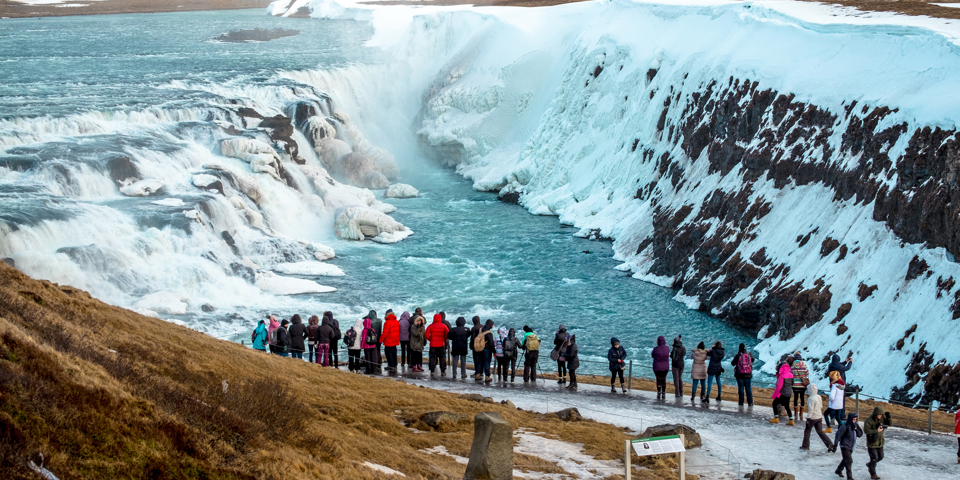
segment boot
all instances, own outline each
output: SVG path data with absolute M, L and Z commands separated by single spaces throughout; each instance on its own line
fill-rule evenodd
M 833 432 L 832 428 L 828 427 L 823 431 L 826 433 L 833 433 Z
M 622 393 L 626 394 L 627 392 L 627 391 L 623 383 L 621 383 L 621 387 Z M 958 460 L 960 460 L 959 458 Z M 958 463 L 960 463 L 959 461 Z
M 880 478 L 879 476 L 875 474 L 871 474 L 871 480 L 880 480 Z
M 805 407 L 800 406 L 799 409 L 797 416 L 797 420 L 803 420 L 803 416 L 805 411 Z
M 793 418 L 789 418 L 789 419 L 786 425 L 790 426 L 794 426 L 795 424 Z
M 773 419 L 769 420 L 769 423 L 774 424 L 779 424 L 780 422 L 780 421 L 779 417 L 774 417 Z
M 612 384 L 611 387 L 611 393 L 616 393 L 616 389 Z
M 558 384 L 562 384 L 566 382 L 565 381 L 563 377 L 560 377 L 558 381 Z
M 487 383 L 491 383 L 492 381 L 492 377 L 488 376 L 486 376 L 484 382 Z

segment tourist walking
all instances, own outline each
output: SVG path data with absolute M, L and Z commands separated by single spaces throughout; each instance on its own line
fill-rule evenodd
M 566 362 L 559 360 L 563 353 L 561 350 L 566 342 L 568 336 L 565 325 L 561 324 L 555 334 L 554 343 L 555 347 L 551 354 L 551 359 L 557 361 L 558 367 L 558 383 L 562 384 L 566 382 L 565 378 L 567 370 Z
M 251 334 L 251 339 L 253 348 L 266 353 L 266 348 L 268 340 L 268 334 L 266 325 L 264 320 L 260 320 L 257 326 Z
M 504 361 L 510 376 L 510 382 L 514 382 L 516 375 L 516 365 L 518 357 L 519 346 L 519 342 L 517 338 L 515 329 L 511 328 L 508 331 L 507 337 L 503 342 Z
M 524 326 L 523 349 L 524 347 L 524 371 L 523 376 L 524 382 L 532 381 L 536 383 L 540 344 L 540 340 L 535 332 L 528 326 Z
M 320 326 L 317 331 L 317 351 L 316 362 L 322 366 L 326 367 L 331 365 L 331 350 L 336 349 L 335 332 L 329 316 L 323 315 Z
M 379 337 L 376 331 L 373 327 L 373 323 L 369 317 L 364 319 L 363 324 L 363 332 L 361 336 L 361 344 L 364 354 L 364 373 L 370 375 L 376 372 L 375 366 L 378 359 L 376 352 Z
M 274 342 L 276 346 L 276 353 L 284 358 L 289 356 L 288 350 L 290 345 L 290 339 L 287 328 L 289 321 L 285 319 L 280 323 L 280 325 L 274 332 Z
M 834 473 L 842 478 L 845 469 L 847 480 L 853 480 L 852 474 L 853 452 L 856 446 L 857 438 L 862 437 L 863 431 L 857 423 L 858 416 L 855 412 L 851 412 L 848 416 L 846 422 L 838 428 L 834 449 L 839 447 L 843 458 Z
M 706 390 L 707 367 L 706 362 L 708 355 L 704 342 L 699 342 L 696 348 L 691 351 L 691 357 L 693 361 L 691 372 L 692 386 L 691 401 L 694 401 L 697 394 L 697 387 L 699 383 L 701 393 L 700 398 L 702 402 L 705 400 Z
M 867 449 L 869 457 L 869 461 L 867 465 L 871 478 L 875 480 L 880 478 L 877 474 L 876 470 L 877 464 L 883 460 L 884 456 L 884 447 L 885 443 L 884 434 L 885 428 L 891 426 L 890 412 L 885 412 L 882 407 L 878 405 L 874 409 L 871 415 L 864 423 L 863 430 L 867 437 Z
M 400 341 L 400 366 L 405 367 L 410 366 L 409 361 L 409 352 L 411 319 L 411 315 L 408 311 L 403 311 L 398 322 L 400 329 L 399 335 Z
M 721 401 L 722 387 L 720 375 L 724 370 L 721 363 L 725 355 L 725 352 L 720 341 L 717 341 L 713 347 L 708 351 L 709 363 L 707 369 L 707 390 L 704 401 L 705 403 L 709 403 L 709 398 L 711 394 L 713 381 L 716 382 L 718 390 L 716 400 Z
M 839 371 L 832 371 L 830 374 L 831 388 L 829 396 L 829 407 L 825 413 L 825 417 L 827 426 L 826 433 L 832 433 L 831 418 L 835 418 L 838 428 L 843 424 L 845 409 L 845 382 L 841 379 Z
M 474 380 L 482 380 L 483 366 L 483 358 L 482 349 L 474 348 L 477 343 L 477 338 L 481 336 L 482 326 L 480 316 L 475 316 L 471 319 L 473 325 L 470 332 L 469 344 L 473 359 L 474 367 Z
M 383 328 L 383 333 L 381 337 L 381 342 L 384 347 L 384 355 L 386 359 L 389 372 L 396 372 L 398 359 L 398 347 L 400 343 L 400 324 L 395 314 L 391 310 L 385 317 Z
M 791 368 L 791 372 L 794 378 L 794 383 L 792 388 L 794 409 L 798 421 L 802 420 L 805 407 L 805 397 L 806 387 L 810 384 L 808 368 L 802 358 L 801 354 L 798 350 L 794 355 L 794 362 Z
M 578 385 L 577 383 L 576 372 L 579 366 L 578 346 L 577 348 L 575 335 L 570 335 L 567 341 L 567 345 L 565 349 L 565 355 L 564 355 L 570 379 L 569 385 L 566 387 L 569 389 L 576 389 Z
M 746 397 L 748 406 L 753 406 L 752 385 L 752 364 L 754 361 L 753 355 L 747 352 L 744 342 L 739 344 L 738 352 L 735 356 L 732 362 L 734 369 L 734 375 L 738 385 L 738 405 L 743 405 Z
M 359 373 L 363 363 L 361 359 L 363 334 L 364 324 L 363 326 L 364 319 L 358 319 L 353 327 L 346 333 L 344 340 L 348 350 L 348 371 Z
M 438 313 L 434 315 L 433 323 L 426 328 L 426 339 L 429 344 L 429 370 L 432 376 L 435 373 L 436 368 L 439 363 L 441 376 L 445 376 L 446 368 L 446 363 L 445 346 L 449 330 L 443 322 L 441 315 Z
M 671 354 L 671 368 L 672 372 L 676 398 L 681 398 L 683 395 L 683 385 L 682 376 L 685 366 L 686 349 L 682 343 L 682 335 L 678 335 L 673 342 Z
M 413 319 L 413 323 L 410 330 L 410 352 L 411 358 L 410 362 L 413 372 L 423 372 L 423 352 L 426 346 L 426 340 L 425 331 L 426 325 L 425 318 L 421 315 L 416 315 Z
M 656 379 L 657 399 L 665 399 L 666 387 L 666 377 L 670 369 L 670 350 L 666 343 L 665 337 L 661 335 L 657 339 L 657 344 L 653 349 L 651 355 L 653 359 L 652 368 Z
M 790 398 L 792 394 L 793 378 L 791 370 L 793 356 L 787 358 L 787 362 L 780 365 L 778 370 L 776 387 L 772 396 L 773 402 L 772 408 L 775 416 L 769 422 L 775 424 L 780 423 L 780 408 L 784 409 L 788 417 L 788 421 L 787 425 L 794 426 L 793 416 L 790 407 Z
M 313 363 L 319 363 L 316 353 L 317 347 L 317 333 L 319 329 L 320 320 L 315 314 L 308 319 L 307 334 L 308 362 Z
M 809 410 L 809 415 L 806 421 L 802 443 L 800 449 L 809 451 L 811 430 L 815 431 L 823 443 L 826 447 L 828 451 L 832 451 L 834 446 L 830 439 L 823 430 L 823 409 L 822 400 L 818 392 L 816 385 L 811 383 L 806 390 L 809 395 L 807 403 Z
M 626 393 L 624 378 L 625 361 L 627 354 L 625 350 L 621 345 L 619 340 L 614 336 L 611 340 L 611 347 L 608 351 L 607 357 L 611 374 L 610 385 L 611 383 L 611 393 L 616 393 L 615 381 L 618 376 L 622 392 Z
M 323 314 L 330 319 L 330 324 L 333 330 L 333 335 L 330 350 L 332 361 L 332 367 L 339 369 L 339 350 L 338 346 L 339 342 L 342 338 L 342 332 L 340 327 L 339 320 L 335 319 L 332 312 L 327 311 Z
M 449 332 L 448 337 L 451 342 L 451 354 L 452 358 L 451 369 L 452 374 L 450 378 L 456 378 L 458 364 L 461 372 L 461 378 L 466 379 L 466 356 L 468 352 L 471 332 L 465 325 L 467 320 L 463 317 L 458 317 L 455 322 L 456 326 Z
M 483 380 L 486 384 L 492 382 L 491 371 L 491 362 L 493 358 L 495 350 L 495 344 L 493 332 L 495 325 L 490 318 L 484 324 L 474 345 L 475 350 L 478 348 L 482 357 L 481 359 L 482 367 Z

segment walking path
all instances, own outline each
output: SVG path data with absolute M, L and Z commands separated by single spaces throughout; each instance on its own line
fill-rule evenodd
M 521 378 L 516 383 L 484 385 L 476 383 L 470 378 L 463 380 L 424 374 L 401 373 L 398 378 L 409 383 L 456 393 L 478 393 L 498 401 L 509 400 L 520 408 L 546 413 L 576 406 L 584 417 L 631 429 L 639 435 L 646 427 L 668 423 L 683 423 L 697 430 L 703 438 L 704 448 L 689 453 L 688 460 L 689 471 L 710 479 L 738 479 L 757 467 L 795 474 L 798 480 L 837 479 L 833 472 L 840 460 L 840 454 L 828 454 L 819 439 L 813 433 L 810 452 L 799 450 L 803 432 L 802 422 L 792 426 L 768 424 L 771 413 L 769 407 L 740 407 L 734 402 L 712 402 L 708 405 L 691 404 L 689 397 L 675 400 L 671 395 L 666 401 L 657 401 L 655 393 L 635 390 L 625 394 L 611 394 L 608 387 L 581 384 L 575 394 L 565 390 L 554 381 L 539 381 L 534 385 L 524 385 Z M 953 436 L 938 434 L 931 435 L 892 427 L 886 434 L 885 460 L 878 467 L 878 474 L 885 479 L 960 478 L 960 468 L 955 459 L 957 440 Z M 861 438 L 854 454 L 854 478 L 867 478 L 865 438 Z M 870 412 L 860 412 L 864 417 Z

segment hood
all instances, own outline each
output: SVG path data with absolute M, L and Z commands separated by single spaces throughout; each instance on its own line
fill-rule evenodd
M 399 322 L 400 321 L 407 321 L 409 322 L 411 315 L 409 312 L 405 311 L 401 314 Z
M 857 420 L 858 416 L 855 412 L 850 412 L 847 417 L 847 423 L 850 424 L 854 423 L 854 422 L 856 418 Z
M 331 324 L 331 320 L 330 317 L 328 317 L 324 316 L 321 322 L 322 327 L 323 326 L 328 326 Z
M 791 368 L 791 366 L 785 363 L 780 366 L 779 373 L 779 375 L 785 378 L 792 378 Z
M 482 324 L 481 323 L 480 317 L 476 316 L 474 316 L 472 320 L 474 326 L 478 326 Z
M 807 391 L 810 396 L 815 396 L 818 394 L 818 390 L 817 386 L 813 383 L 809 383 L 811 384 L 807 387 Z
M 442 323 L 442 316 L 438 313 L 434 315 L 433 319 L 433 323 Z
M 501 338 L 505 338 L 507 336 L 508 330 L 505 326 L 501 326 L 498 330 L 498 334 Z
M 619 343 L 619 339 L 615 337 L 612 337 L 610 341 L 611 345 L 612 346 L 613 346 L 617 343 Z
M 571 335 L 568 339 L 568 340 L 571 345 L 575 344 L 575 335 Z
M 456 326 L 459 327 L 464 327 L 466 323 L 466 319 L 463 317 L 458 317 L 456 320 Z
M 558 333 L 566 332 L 566 326 L 562 324 L 560 324 L 558 329 Z
M 377 315 L 375 310 L 370 310 L 366 318 L 371 319 L 369 320 L 374 320 L 377 318 L 376 314 Z
M 364 327 L 364 323 L 365 319 L 359 319 L 355 322 L 354 327 L 354 329 L 358 331 L 362 330 Z
M 275 329 L 279 327 L 280 325 L 280 324 L 277 320 L 273 319 L 271 319 L 270 323 L 270 327 L 271 329 Z
M 681 337 L 678 337 L 673 340 L 673 347 L 678 347 L 682 346 L 682 341 Z
M 524 327 L 523 325 L 523 331 L 527 333 L 529 333 L 533 331 L 529 326 L 525 325 Z
M 292 319 L 292 323 L 295 324 L 302 324 L 302 318 L 298 316 L 296 316 Z
M 510 328 L 508 332 L 508 338 L 515 338 L 516 332 L 517 331 L 513 328 Z
M 387 321 L 397 321 L 397 318 L 392 312 L 385 317 L 386 322 Z
M 831 358 L 831 363 L 834 364 L 832 363 L 840 364 L 841 362 L 840 357 L 838 354 L 834 354 Z
M 872 416 L 871 414 L 872 417 L 883 416 L 885 413 L 884 409 L 880 406 L 876 406 L 873 411 Z
M 495 325 L 493 321 L 489 319 L 484 323 L 484 327 L 482 327 L 486 330 L 491 330 Z
M 662 335 L 657 338 L 657 345 L 660 346 L 664 346 L 666 345 L 666 341 L 664 335 L 663 337 Z
M 372 323 L 370 319 L 369 318 L 365 318 L 364 320 L 363 318 L 363 327 L 367 329 L 373 328 L 372 327 Z

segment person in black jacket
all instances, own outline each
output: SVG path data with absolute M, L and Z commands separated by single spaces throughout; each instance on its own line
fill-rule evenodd
M 734 369 L 734 375 L 737 381 L 738 387 L 738 405 L 744 405 L 745 396 L 749 406 L 753 406 L 752 385 L 752 366 L 754 359 L 752 355 L 747 351 L 744 343 L 740 343 L 738 351 L 732 362 Z
M 465 327 L 466 321 L 464 317 L 458 317 L 456 320 L 456 325 L 448 334 L 448 338 L 451 342 L 452 368 L 452 378 L 455 378 L 458 364 L 460 364 L 461 374 L 461 378 L 466 378 L 466 357 L 467 353 L 470 348 L 469 343 L 471 336 L 471 330 Z
M 558 354 L 558 356 L 563 356 L 564 352 L 561 350 L 568 337 L 565 325 L 560 324 L 555 336 L 554 343 L 555 347 L 554 349 Z M 566 382 L 565 377 L 567 372 L 567 368 L 566 362 L 557 360 L 558 366 L 558 383 L 562 384 Z
M 576 389 L 578 385 L 576 377 L 576 371 L 579 366 L 578 348 L 575 339 L 575 335 L 568 336 L 564 356 L 566 361 L 570 379 L 569 385 L 566 387 L 569 389 Z
M 469 344 L 469 349 L 472 354 L 475 372 L 474 375 L 474 379 L 478 380 L 482 379 L 483 365 L 483 354 L 474 350 L 475 339 L 481 334 L 482 325 L 481 324 L 481 320 L 479 316 L 474 316 L 472 319 L 473 326 L 470 331 Z
M 305 341 L 307 337 L 307 327 L 302 323 L 302 319 L 299 314 L 292 315 L 292 324 L 287 331 L 290 338 L 290 346 L 289 350 L 291 354 L 292 358 L 303 359 L 303 355 L 306 350 Z
M 625 350 L 621 345 L 619 340 L 615 337 L 611 339 L 611 347 L 608 351 L 607 356 L 611 373 L 611 393 L 616 393 L 615 380 L 619 375 L 621 390 L 626 394 L 626 389 L 624 383 L 624 375 L 625 361 L 627 354 Z
M 519 341 L 516 336 L 516 330 L 513 328 L 509 328 L 507 337 L 503 342 L 503 354 L 504 362 L 508 367 L 507 369 L 510 375 L 510 382 L 514 382 L 516 375 L 516 366 L 519 355 Z
M 288 351 L 290 344 L 290 338 L 287 329 L 287 325 L 289 325 L 289 320 L 284 319 L 276 330 L 275 332 L 276 340 L 276 346 L 277 354 L 283 357 L 288 357 L 289 355 Z
M 539 353 L 539 338 L 529 326 L 523 326 L 524 333 L 522 340 L 522 347 L 524 351 L 524 370 L 523 377 L 525 382 L 532 381 L 536 383 Z
M 725 352 L 720 341 L 717 341 L 708 353 L 709 362 L 707 368 L 708 380 L 707 385 L 706 400 L 708 403 L 711 392 L 713 381 L 716 381 L 718 390 L 716 400 L 720 402 L 721 398 L 722 388 L 720 376 L 723 371 L 721 362 L 725 356 Z
M 325 367 L 331 365 L 331 357 L 330 352 L 336 347 L 334 338 L 335 334 L 330 317 L 324 316 L 320 327 L 317 334 L 318 344 L 317 363 Z
M 484 336 L 485 344 L 484 348 L 482 352 L 483 357 L 482 361 L 483 367 L 484 382 L 488 383 L 492 382 L 491 369 L 491 362 L 495 354 L 495 340 L 493 334 L 493 329 L 495 325 L 493 321 L 488 319 L 481 330 L 480 334 Z
M 833 451 L 839 447 L 841 449 L 842 459 L 834 473 L 843 478 L 843 471 L 845 468 L 847 480 L 852 480 L 852 455 L 856 445 L 857 439 L 863 435 L 863 431 L 857 423 L 858 415 L 854 412 L 848 413 L 847 422 L 839 427 L 837 431 Z
M 685 365 L 686 350 L 682 343 L 682 335 L 678 335 L 673 342 L 673 346 L 670 357 L 671 361 L 671 367 L 675 390 L 675 397 L 679 398 L 683 396 L 683 384 L 682 377 Z
M 332 367 L 339 369 L 339 357 L 338 359 L 339 344 L 343 337 L 339 322 L 334 317 L 331 311 L 327 311 L 323 314 L 330 319 L 330 325 L 334 331 L 330 349 L 330 353 L 332 358 Z

